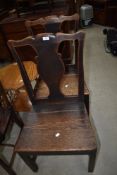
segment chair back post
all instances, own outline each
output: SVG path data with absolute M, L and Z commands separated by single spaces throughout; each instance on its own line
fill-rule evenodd
M 75 49 L 76 49 L 75 52 L 75 60 L 79 76 L 79 88 L 78 86 L 79 91 L 79 95 L 80 99 L 82 99 L 84 102 L 84 72 L 83 59 L 83 55 L 84 41 L 84 37 L 85 37 L 84 33 L 81 32 L 79 35 L 79 39 L 77 41 L 76 39 L 75 46 L 76 44 Z
M 28 92 L 29 96 L 30 99 L 33 104 L 35 103 L 35 97 L 34 97 L 35 95 L 30 81 L 25 68 L 22 61 L 17 52 L 16 48 L 19 47 L 24 46 L 26 45 L 22 42 L 26 42 L 22 40 L 20 40 L 20 42 L 12 40 L 9 40 L 8 42 L 8 46 L 13 56 L 18 64 L 22 77 L 23 80 L 25 85 L 26 91 Z

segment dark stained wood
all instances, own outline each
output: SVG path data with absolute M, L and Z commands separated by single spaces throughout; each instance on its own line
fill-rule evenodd
M 22 66 L 22 61 L 19 56 L 17 52 L 16 51 L 18 50 L 13 51 L 10 45 L 9 45 L 11 49 L 11 51 L 14 57 L 18 63 L 19 64 L 22 76 L 25 83 L 28 88 L 28 90 L 26 91 L 30 92 L 27 94 L 33 94 L 29 96 L 31 97 L 30 98 L 33 104 L 35 96 L 37 100 L 40 96 L 44 97 L 43 96 L 43 92 L 47 92 L 47 88 L 43 90 L 44 91 L 40 93 L 40 90 L 39 91 L 37 86 L 37 89 L 35 85 L 35 92 L 33 92 L 33 89 L 29 81 L 26 81 L 27 77 L 26 73 L 25 72 L 23 64 Z M 64 94 L 66 95 L 66 94 L 68 95 L 69 93 L 73 95 L 77 95 L 79 90 L 77 86 L 78 81 L 77 80 L 79 75 L 74 76 L 76 75 L 74 75 L 72 79 L 71 80 L 70 76 L 68 76 L 70 78 L 67 78 L 67 76 L 66 76 L 63 77 L 61 82 L 60 85 L 61 89 L 65 89 L 65 91 L 63 93 L 67 92 L 67 89 L 68 89 L 68 93 Z M 86 104 L 85 102 L 88 112 L 89 110 L 89 95 L 86 85 L 85 86 L 85 100 Z M 16 108 L 19 112 L 20 109 L 23 109 L 22 106 L 23 108 L 22 104 L 22 97 L 21 99 L 19 94 L 18 103 L 16 100 Z M 25 104 L 24 107 L 25 107 L 24 110 L 30 109 L 30 105 L 29 100 L 28 98 L 23 98 L 26 100 L 23 100 L 24 101 L 23 104 Z M 15 46 L 16 48 L 22 45 L 23 43 L 23 45 L 27 45 L 28 44 L 23 42 L 25 42 L 25 38 L 24 40 L 21 40 L 20 43 L 17 41 L 16 42 L 14 41 L 12 42 L 15 42 Z M 77 74 L 77 68 L 76 71 L 75 71 L 75 67 L 77 66 L 73 65 L 73 66 L 72 65 L 68 67 L 69 71 L 68 71 L 70 74 L 70 70 L 71 71 L 73 75 L 74 73 L 75 72 L 75 74 Z M 72 83 L 73 84 L 73 80 L 75 84 L 74 84 L 71 89 L 70 87 Z M 52 65 L 49 63 L 54 59 L 50 60 L 48 60 L 48 64 Z M 26 38 L 31 42 L 31 38 L 30 37 Z M 80 56 L 76 54 L 76 60 L 77 60 L 77 56 Z M 72 71 L 69 69 L 71 69 L 70 67 L 74 67 L 72 69 Z M 46 60 L 47 54 L 43 57 L 45 57 Z M 68 82 L 69 80 L 69 84 L 68 86 Z M 52 68 L 49 69 L 52 70 Z M 67 84 L 67 85 L 65 84 L 66 82 Z M 47 34 L 42 34 L 45 35 Z M 67 88 L 66 87 L 64 86 L 67 86 Z M 46 51 L 45 53 L 47 53 Z M 77 65 L 77 61 L 76 62 Z M 24 77 L 25 75 L 25 79 Z M 40 95 L 38 94 L 42 94 Z M 38 63 L 38 60 L 37 61 Z M 50 74 L 50 71 L 49 72 Z M 39 73 L 40 75 L 40 72 Z M 67 83 L 66 81 L 67 80 Z M 47 96 L 47 93 L 46 94 Z
M 24 118 L 24 127 L 22 131 L 18 141 L 15 147 L 15 153 L 19 153 L 26 163 L 33 171 L 37 171 L 37 167 L 34 160 L 34 167 L 30 156 L 41 155 L 58 155 L 75 154 L 73 155 L 81 154 L 89 156 L 89 164 L 88 171 L 91 172 L 94 170 L 96 156 L 97 150 L 97 144 L 95 134 L 92 127 L 87 111 L 85 107 L 84 98 L 84 79 L 83 60 L 83 56 L 84 32 L 77 32 L 72 34 L 56 33 L 58 34 L 46 33 L 38 34 L 37 36 L 24 38 L 23 40 L 16 41 L 10 40 L 8 43 L 10 49 L 15 58 L 20 66 L 23 77 L 25 84 L 26 89 L 30 99 L 32 103 L 32 109 L 30 112 L 24 113 L 23 120 Z M 33 47 L 38 57 L 36 57 L 38 70 L 40 76 L 40 80 L 37 89 L 33 90 L 27 75 L 24 70 L 22 66 L 22 62 L 18 56 L 15 48 L 24 45 L 29 45 Z M 76 58 L 74 67 L 75 67 L 74 75 L 65 73 L 65 68 L 60 53 L 58 53 L 59 44 L 63 41 L 67 41 L 65 40 L 74 42 L 75 48 L 78 47 L 75 52 L 75 56 Z M 76 92 L 71 88 L 75 94 L 70 94 L 66 87 L 70 86 L 70 85 L 62 83 L 66 81 L 73 83 L 69 78 L 78 80 Z M 42 81 L 46 83 L 49 93 L 47 97 L 41 97 L 39 92 Z M 61 83 L 65 85 L 61 88 Z M 38 90 L 38 98 L 36 93 Z
M 36 152 L 40 155 L 45 153 L 46 155 L 49 151 L 49 153 L 54 154 L 54 153 L 58 154 L 62 153 L 67 154 L 74 152 L 74 154 L 76 154 L 80 152 L 86 152 L 95 151 L 97 148 L 93 131 L 92 133 L 91 123 L 90 125 L 88 114 L 87 116 L 85 112 L 81 114 L 77 111 L 73 110 L 67 110 L 69 111 L 65 111 L 59 112 L 61 111 L 46 113 L 27 113 L 27 117 L 26 118 L 25 113 L 23 118 L 24 120 L 24 127 L 22 133 L 21 133 L 19 141 L 15 149 L 15 151 L 28 153 L 29 152 Z M 26 137 L 27 139 L 29 134 L 30 135 L 30 139 L 25 140 Z M 60 134 L 57 138 L 56 134 L 58 133 Z
M 44 27 L 45 29 L 44 31 L 48 33 L 50 32 L 52 33 L 56 33 L 61 31 L 62 30 L 61 26 L 63 22 L 68 21 L 76 21 L 76 24 L 78 25 L 79 21 L 79 16 L 76 12 L 76 14 L 65 16 L 64 15 L 56 16 L 58 15 L 48 16 L 44 18 L 40 18 L 32 21 L 31 20 L 27 20 L 25 23 L 27 29 L 29 34 L 30 35 L 34 36 L 36 34 L 33 31 L 33 27 L 36 26 L 40 25 Z M 68 28 L 67 27 L 68 33 L 70 32 Z M 78 26 L 75 26 L 77 27 L 75 29 L 77 28 L 78 30 Z M 37 32 L 36 35 L 38 32 L 37 30 Z
M 83 57 L 82 53 L 83 47 L 83 35 L 78 33 L 74 34 L 60 34 L 58 33 L 57 35 L 49 34 L 43 33 L 45 34 L 38 34 L 36 38 L 36 39 L 29 37 L 26 38 L 22 40 L 16 41 L 10 40 L 8 43 L 10 49 L 14 57 L 18 63 L 21 71 L 22 77 L 26 86 L 27 91 L 29 95 L 31 101 L 33 104 L 36 98 L 35 95 L 33 91 L 32 85 L 30 83 L 28 76 L 22 63 L 22 61 L 18 55 L 15 48 L 18 47 L 26 45 L 32 45 L 33 48 L 34 46 L 38 56 L 38 54 L 40 55 L 37 57 L 37 61 L 39 74 L 41 77 L 47 84 L 49 88 L 50 92 L 50 97 L 53 93 L 54 95 L 54 86 L 59 95 L 60 94 L 59 89 L 60 89 L 59 85 L 61 77 L 63 73 L 64 67 L 64 63 L 63 65 L 62 60 L 60 54 L 57 54 L 57 50 L 59 46 L 59 43 L 66 40 L 75 40 L 79 39 L 80 40 L 80 44 L 78 46 L 80 50 L 80 53 L 78 53 L 78 58 L 76 64 L 78 70 L 81 69 L 82 71 L 79 71 L 79 95 L 80 93 L 81 97 L 84 92 L 84 86 L 83 81 L 85 80 L 80 81 L 80 77 L 83 77 L 83 71 L 81 68 L 83 66 L 81 61 L 78 60 Z M 55 70 L 56 69 L 61 70 L 59 74 L 59 70 L 56 74 L 54 72 Z M 56 80 L 54 80 L 54 73 L 56 75 Z M 59 65 L 59 68 L 55 67 L 55 65 Z M 37 44 L 35 44 L 36 42 L 34 41 L 37 41 Z M 47 40 L 44 39 L 48 38 L 47 39 Z M 47 56 L 48 58 L 48 59 L 46 58 Z M 53 83 L 50 82 L 53 81 Z M 46 54 L 49 53 L 48 55 Z M 39 56 L 39 60 L 38 58 Z M 39 61 L 39 65 L 38 63 Z M 80 61 L 80 65 L 79 63 Z M 46 77 L 47 75 L 47 79 Z

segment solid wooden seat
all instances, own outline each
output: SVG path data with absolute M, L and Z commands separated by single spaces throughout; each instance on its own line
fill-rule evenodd
M 15 153 L 18 153 L 23 159 L 30 167 L 33 171 L 37 171 L 37 166 L 35 162 L 31 157 L 31 155 L 51 155 L 82 154 L 89 155 L 89 172 L 93 172 L 95 163 L 97 150 L 97 144 L 94 132 L 87 111 L 85 107 L 84 98 L 84 81 L 83 58 L 83 53 L 84 33 L 78 32 L 73 34 L 69 34 L 57 33 L 56 35 L 49 33 L 38 34 L 35 38 L 33 37 L 29 37 L 19 41 L 9 41 L 8 44 L 13 54 L 15 51 L 15 47 L 23 45 L 28 45 L 32 46 L 35 50 L 37 54 L 37 62 L 39 74 L 41 78 L 37 87 L 37 89 L 33 90 L 28 78 L 24 77 L 25 86 L 33 107 L 32 111 L 24 114 L 24 127 L 22 131 L 18 141 L 15 147 Z M 71 41 L 75 41 L 74 42 L 77 53 L 75 51 L 76 69 L 76 73 L 73 78 L 71 74 L 66 74 L 64 65 L 60 55 L 57 50 L 61 41 Z M 49 90 L 48 97 L 44 98 L 40 97 L 37 97 L 36 93 L 39 88 L 40 90 L 40 84 L 42 80 L 45 82 Z M 75 87 L 73 82 L 76 77 L 77 82 L 77 89 L 72 89 Z M 65 95 L 65 89 L 71 85 L 71 94 L 69 90 Z M 21 65 L 20 59 L 16 54 L 16 59 Z M 61 86 L 62 82 L 64 84 L 64 88 L 61 91 Z M 65 87 L 66 82 L 70 84 Z M 74 94 L 76 90 L 78 94 Z M 21 69 L 22 73 L 23 76 L 23 69 Z
M 90 124 L 88 115 L 85 112 L 79 115 L 79 112 L 74 110 L 69 111 L 69 109 L 66 113 L 66 111 L 59 112 L 41 113 L 30 113 L 24 114 L 24 125 L 25 125 L 21 134 L 20 137 L 19 141 L 15 148 L 15 151 L 20 153 L 24 152 L 26 153 L 33 152 L 37 152 L 39 155 L 44 154 L 48 154 L 48 152 L 52 154 L 61 154 L 59 153 L 69 154 L 69 152 L 76 154 L 83 151 L 87 152 L 87 153 L 91 151 L 95 152 L 97 148 L 94 134 L 92 130 L 91 124 Z M 30 134 L 30 139 L 26 140 L 24 139 L 29 137 Z

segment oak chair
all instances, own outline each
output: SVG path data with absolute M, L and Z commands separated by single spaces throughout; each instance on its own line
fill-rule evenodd
M 9 101 L 9 100 L 1 83 L 0 81 L 0 149 L 4 148 L 5 147 L 13 147 L 16 145 L 10 144 L 7 142 L 5 142 L 6 138 L 6 136 L 7 138 L 9 134 L 10 136 L 10 133 L 9 133 L 11 129 L 10 129 L 14 122 L 21 128 L 23 127 L 23 123 L 18 113 L 14 111 L 14 109 L 10 102 Z M 12 159 L 11 157 L 11 162 L 9 163 L 5 160 L 1 153 L 0 154 L 0 165 L 6 170 L 8 174 L 12 175 L 16 175 L 16 174 L 12 168 L 11 165 Z
M 27 75 L 23 69 L 21 69 L 24 80 L 27 92 L 31 101 L 32 101 L 33 107 L 32 112 L 24 113 L 24 127 L 22 131 L 18 141 L 15 147 L 15 153 L 18 153 L 34 172 L 37 170 L 35 161 L 30 160 L 30 155 L 62 155 L 71 154 L 78 155 L 80 154 L 89 156 L 89 164 L 88 171 L 93 172 L 95 164 L 97 149 L 97 144 L 96 139 L 92 125 L 89 116 L 85 107 L 84 98 L 84 81 L 83 58 L 83 53 L 84 33 L 79 32 L 72 34 L 67 34 L 59 33 L 55 34 L 49 33 L 38 34 L 35 38 L 29 37 L 19 41 L 9 41 L 8 44 L 12 52 L 18 63 L 22 66 L 20 59 L 17 54 L 15 47 L 23 45 L 29 45 L 34 48 L 37 54 L 37 62 L 39 74 L 41 78 L 37 91 L 34 91 L 31 85 Z M 79 51 L 75 54 L 76 60 L 76 72 L 70 75 L 65 73 L 65 68 L 61 56 L 57 51 L 60 43 L 65 40 L 70 41 L 70 40 L 74 41 L 75 47 L 78 47 L 77 51 Z M 46 84 L 46 89 L 43 93 L 49 94 L 46 97 L 42 96 L 43 87 L 42 89 L 43 83 Z
M 34 101 L 35 95 L 33 94 L 36 93 L 37 99 L 39 96 L 43 97 L 47 97 L 48 93 L 48 89 L 45 83 L 43 81 L 40 86 L 41 87 L 40 90 L 37 90 L 38 84 L 37 82 L 33 87 L 31 86 L 29 80 L 28 82 L 25 80 L 30 78 L 28 76 L 25 72 L 25 68 L 22 63 L 22 58 L 19 54 L 16 49 L 20 47 L 22 45 L 18 43 L 22 43 L 23 40 L 19 40 L 19 41 L 12 40 L 13 43 L 17 43 L 16 45 L 14 44 L 13 44 L 11 48 L 10 42 L 12 41 L 8 41 L 8 44 L 12 54 L 14 58 L 19 65 L 23 80 L 26 85 L 27 83 L 27 87 L 29 87 L 27 91 L 28 92 L 30 91 L 32 95 L 29 95 L 31 102 L 34 103 Z M 69 73 L 69 79 L 67 75 L 66 77 L 62 83 L 61 86 L 63 89 L 67 89 L 65 88 L 62 87 L 69 86 L 66 88 L 68 89 L 67 94 L 72 94 L 72 90 L 74 87 L 74 94 L 77 94 L 77 88 L 76 77 L 72 75 L 76 73 L 77 55 L 77 48 L 75 43 L 74 47 L 74 51 L 76 52 L 75 61 L 76 59 L 75 64 L 72 65 L 72 64 L 67 65 L 66 73 Z M 84 94 L 86 95 L 84 96 L 86 108 L 89 114 L 89 91 L 85 83 Z M 32 109 L 31 108 L 31 105 L 28 103 L 30 103 L 28 98 L 27 97 L 25 92 L 24 95 L 22 97 L 25 108 L 21 111 L 28 110 Z M 17 98 L 16 103 L 16 109 L 20 108 L 21 109 L 22 109 L 21 104 L 20 106 L 22 99 L 21 102 L 19 98 Z M 72 86 L 67 85 L 68 83 L 69 85 L 68 80 L 72 82 Z M 24 42 L 22 46 L 28 46 Z M 40 19 L 40 21 L 42 20 L 44 19 Z M 28 22 L 27 23 L 28 25 Z M 32 90 L 29 90 L 30 89 Z M 34 89 L 34 92 L 33 91 Z

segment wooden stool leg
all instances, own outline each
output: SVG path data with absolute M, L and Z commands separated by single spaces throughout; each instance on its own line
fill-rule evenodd
M 19 153 L 20 156 L 23 160 L 32 170 L 32 171 L 37 172 L 38 171 L 38 167 L 35 161 L 37 156 L 29 155 L 28 155 L 24 153 Z
M 0 159 L 0 165 L 6 170 L 9 175 L 16 175 L 16 174 L 11 167 L 11 166 L 4 162 L 4 161 Z
M 96 151 L 92 153 L 90 153 L 89 158 L 88 172 L 93 172 L 94 171 L 96 159 L 97 151 Z

